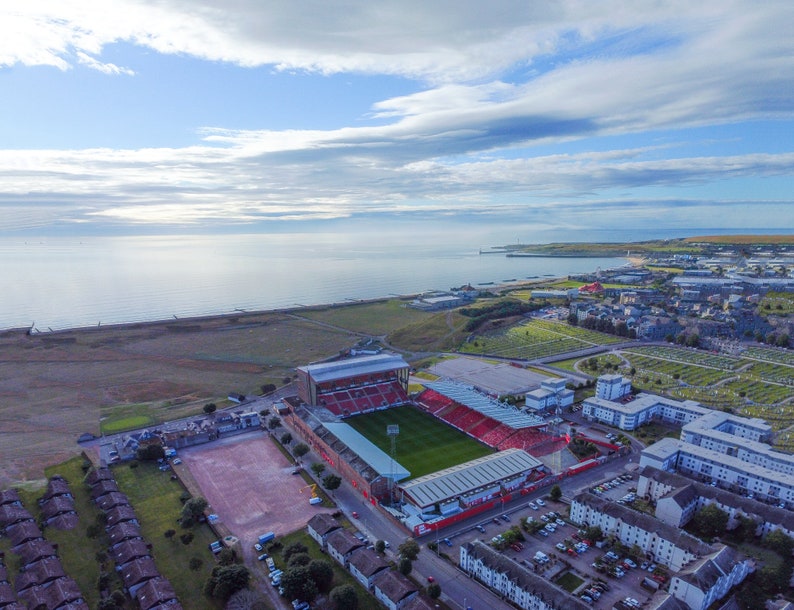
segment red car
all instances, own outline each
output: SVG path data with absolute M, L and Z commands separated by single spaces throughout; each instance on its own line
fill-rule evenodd
M 358 519 L 359 517 L 359 513 L 355 511 L 352 512 L 352 517 Z
M 435 582 L 435 580 L 433 576 L 428 576 L 427 579 L 428 582 L 431 583 Z

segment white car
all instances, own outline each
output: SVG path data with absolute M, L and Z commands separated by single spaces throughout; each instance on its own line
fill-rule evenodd
M 541 499 L 537 499 L 536 502 L 538 506 L 545 506 L 546 502 Z
M 531 502 L 530 501 L 529 506 L 532 510 L 538 510 L 538 506 L 535 503 Z

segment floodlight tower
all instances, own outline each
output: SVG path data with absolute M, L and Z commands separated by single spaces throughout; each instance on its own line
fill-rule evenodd
M 387 426 L 387 435 L 389 436 L 391 443 L 391 459 L 390 466 L 389 489 L 389 504 L 392 505 L 394 500 L 393 491 L 395 472 L 396 442 L 396 438 L 399 434 L 399 425 L 393 424 Z

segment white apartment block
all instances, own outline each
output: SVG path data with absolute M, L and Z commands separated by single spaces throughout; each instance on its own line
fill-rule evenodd
M 702 481 L 714 482 L 721 488 L 769 502 L 782 503 L 788 506 L 794 505 L 794 477 L 788 469 L 784 470 L 783 466 L 791 463 L 784 460 L 777 460 L 777 452 L 768 451 L 768 460 L 762 459 L 766 454 L 749 451 L 736 451 L 734 455 L 672 438 L 665 438 L 643 450 L 640 459 L 640 466 L 650 466 L 657 469 L 686 474 Z M 740 443 L 747 444 L 753 442 L 747 439 L 736 439 Z M 746 461 L 741 458 L 750 456 L 754 461 Z
M 588 419 L 611 425 L 620 429 L 630 431 L 636 429 L 643 424 L 655 419 L 678 425 L 684 425 L 710 412 L 710 410 L 701 406 L 696 401 L 678 401 L 668 398 L 644 393 L 638 395 L 635 399 L 624 403 L 597 397 L 589 398 L 582 402 L 582 415 Z
M 586 492 L 576 496 L 571 504 L 570 519 L 581 526 L 599 527 L 606 536 L 614 536 L 627 546 L 638 545 L 649 559 L 667 566 L 672 570 L 677 571 L 698 558 L 713 552 L 712 548 L 698 539 L 675 527 L 670 526 L 649 515 L 629 508 L 593 494 Z
M 686 476 L 645 466 L 641 471 L 637 487 L 637 495 L 655 503 L 655 515 L 657 519 L 675 527 L 684 527 L 697 511 L 708 505 L 714 505 L 730 516 L 727 526 L 729 530 L 739 525 L 739 516 L 748 517 L 757 523 L 756 535 L 763 537 L 774 530 L 779 530 L 794 539 L 794 513 L 784 507 L 767 504 L 754 499 L 749 499 L 725 489 L 696 481 Z
M 460 545 L 460 568 L 488 587 L 506 598 L 523 610 L 558 610 L 562 608 L 569 610 L 587 610 L 591 607 L 580 599 L 553 585 L 549 581 L 538 575 L 482 542 L 477 540 Z
M 614 401 L 631 394 L 631 380 L 620 375 L 614 374 L 600 376 L 597 381 L 595 397 L 601 399 Z
M 526 393 L 525 398 L 525 404 L 527 409 L 531 411 L 540 411 L 549 410 L 557 407 L 562 408 L 572 405 L 574 398 L 574 391 L 566 388 L 567 378 L 546 378 L 541 383 L 540 388 Z
M 730 589 L 744 580 L 751 570 L 750 562 L 746 560 L 738 561 L 737 553 L 728 547 L 723 547 L 711 555 L 703 557 L 672 577 L 668 590 L 669 594 L 686 603 L 691 610 L 706 610 L 717 600 L 721 599 L 729 593 Z

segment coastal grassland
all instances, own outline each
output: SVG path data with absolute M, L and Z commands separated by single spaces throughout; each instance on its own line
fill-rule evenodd
M 352 332 L 375 336 L 384 336 L 408 325 L 418 323 L 433 315 L 408 306 L 409 301 L 401 299 L 388 300 L 341 306 L 332 306 L 321 308 L 309 308 L 296 311 L 294 315 L 313 321 L 341 328 Z
M 720 236 L 699 236 L 683 238 L 683 241 L 689 243 L 704 243 L 727 244 L 745 245 L 749 244 L 758 245 L 771 245 L 794 244 L 794 235 L 722 235 Z
M 409 471 L 414 478 L 493 453 L 490 448 L 474 440 L 435 418 L 412 406 L 406 406 L 348 418 L 344 421 L 389 455 L 392 443 L 386 433 L 386 426 L 393 424 L 399 425 L 400 432 L 396 442 L 397 453 L 396 460 Z
M 76 440 L 83 432 L 101 433 L 100 421 L 119 430 L 136 423 L 126 418 L 143 416 L 156 423 L 201 412 L 203 405 L 211 401 L 222 407 L 230 390 L 246 394 L 259 394 L 263 384 L 283 385 L 285 378 L 291 379 L 297 366 L 332 356 L 356 344 L 360 337 L 346 331 L 327 327 L 283 313 L 274 312 L 83 329 L 28 335 L 21 331 L 0 332 L 0 418 L 5 433 L 0 448 L 0 486 L 42 477 L 45 467 L 80 453 Z
M 463 342 L 468 334 L 465 328 L 470 318 L 466 318 L 456 311 L 452 310 L 431 314 L 422 320 L 403 327 L 389 334 L 387 338 L 388 343 L 398 349 L 410 352 L 437 352 L 453 350 Z
M 334 576 L 330 589 L 343 585 L 352 585 L 356 590 L 358 601 L 358 608 L 378 608 L 379 604 L 372 594 L 365 590 L 355 578 L 337 562 L 332 559 L 328 554 L 323 552 L 314 539 L 310 537 L 306 530 L 302 529 L 277 539 L 281 547 L 271 549 L 271 554 L 278 569 L 287 570 L 287 564 L 282 555 L 285 550 L 294 544 L 299 543 L 307 548 L 307 553 L 312 560 L 325 560 L 332 566 Z M 264 579 L 265 568 L 257 568 L 263 572 L 262 577 Z
M 205 597 L 202 592 L 203 585 L 215 564 L 213 557 L 208 548 L 209 543 L 215 540 L 215 536 L 206 524 L 198 525 L 189 530 L 182 529 L 177 522 L 182 508 L 180 497 L 184 490 L 180 482 L 171 479 L 169 471 L 161 473 L 154 462 L 141 462 L 135 469 L 127 465 L 120 465 L 114 468 L 114 475 L 120 488 L 128 497 L 135 510 L 145 539 L 153 545 L 153 556 L 160 571 L 172 584 L 183 607 L 201 609 L 221 608 L 223 603 Z M 190 559 L 195 556 L 203 560 L 203 564 L 199 570 L 191 571 L 188 566 Z M 186 546 L 178 537 L 188 531 L 194 534 L 194 540 Z M 177 529 L 177 535 L 170 539 L 164 538 L 164 532 L 170 529 Z

